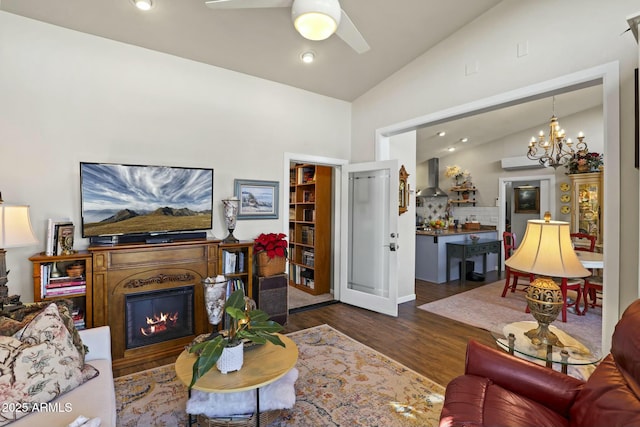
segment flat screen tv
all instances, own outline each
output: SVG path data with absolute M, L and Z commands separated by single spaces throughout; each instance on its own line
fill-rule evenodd
M 160 166 L 80 162 L 80 169 L 82 236 L 92 238 L 100 236 L 147 236 L 165 233 L 183 232 L 212 229 L 213 225 L 212 219 L 213 197 L 213 169 Z

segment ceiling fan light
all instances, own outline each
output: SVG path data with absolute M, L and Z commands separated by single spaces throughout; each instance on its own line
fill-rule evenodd
M 337 0 L 295 0 L 292 6 L 292 18 L 296 29 L 301 35 L 307 39 L 316 41 L 328 39 L 337 29 L 340 22 L 341 12 L 340 6 Z
M 337 29 L 337 23 L 330 17 L 321 13 L 311 12 L 312 13 L 307 13 L 300 16 L 293 22 L 296 29 L 301 35 L 307 39 L 317 41 L 324 40 L 331 36 Z

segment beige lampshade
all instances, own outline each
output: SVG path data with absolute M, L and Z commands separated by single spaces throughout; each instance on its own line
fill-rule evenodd
M 573 248 L 570 236 L 570 223 L 558 221 L 529 220 L 523 240 L 518 248 L 514 253 L 505 263 L 509 268 L 544 276 L 570 278 L 585 277 L 591 274 L 588 270 L 583 267 Z
M 39 242 L 34 235 L 31 224 L 29 214 L 29 206 L 16 206 L 0 204 L 0 248 L 4 248 L 28 246 L 37 244 Z

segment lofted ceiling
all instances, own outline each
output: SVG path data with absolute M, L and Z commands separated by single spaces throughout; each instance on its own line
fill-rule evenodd
M 130 0 L 0 0 L 0 10 L 75 30 L 213 65 L 292 86 L 342 100 L 352 101 L 413 60 L 497 4 L 501 0 L 340 0 L 341 6 L 370 46 L 370 50 L 362 54 L 357 53 L 335 34 L 325 41 L 309 41 L 299 35 L 293 27 L 290 8 L 215 10 L 207 7 L 204 0 L 153 0 L 153 7 L 147 12 L 139 11 Z M 316 60 L 311 64 L 303 64 L 299 56 L 309 49 L 315 52 Z
M 502 108 L 465 117 L 417 129 L 417 163 L 421 163 L 433 157 L 443 158 L 454 153 L 448 152 L 449 148 L 454 148 L 456 152 L 472 149 L 480 145 L 513 135 L 534 127 L 541 129 L 547 134 L 549 122 L 555 102 L 555 111 L 561 123 L 563 117 L 570 116 L 602 105 L 603 100 L 602 87 L 599 83 L 591 86 L 556 94 L 550 97 L 545 97 Z M 526 155 L 529 137 L 521 141 L 522 149 L 522 156 Z M 441 130 L 447 133 L 442 137 L 437 135 Z M 576 135 L 566 135 L 574 140 Z M 462 138 L 468 138 L 467 142 L 462 142 Z
M 294 28 L 289 7 L 249 9 L 211 9 L 205 5 L 205 0 L 153 0 L 153 7 L 147 12 L 139 11 L 130 0 L 0 0 L 0 10 L 78 31 L 240 72 L 346 101 L 352 101 L 497 4 L 501 0 L 340 0 L 340 5 L 370 46 L 370 51 L 358 54 L 335 34 L 325 41 L 309 41 L 299 35 Z M 446 157 L 448 147 L 455 146 L 457 150 L 470 148 L 540 124 L 549 116 L 549 99 L 535 101 L 418 130 L 417 163 L 432 157 Z M 591 88 L 557 96 L 558 108 L 566 115 L 601 104 L 601 91 Z M 316 60 L 310 64 L 302 63 L 300 55 L 310 50 L 316 54 Z M 444 128 L 448 133 L 445 138 L 435 138 L 435 133 Z M 470 137 L 470 143 L 458 143 L 461 137 Z

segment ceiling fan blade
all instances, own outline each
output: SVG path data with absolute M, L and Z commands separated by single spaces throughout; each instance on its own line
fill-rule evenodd
M 206 6 L 213 9 L 232 9 L 255 8 L 265 8 L 288 7 L 292 6 L 293 0 L 209 0 L 205 2 Z
M 337 35 L 359 54 L 369 51 L 370 47 L 346 13 L 342 9 L 340 23 L 336 32 Z

